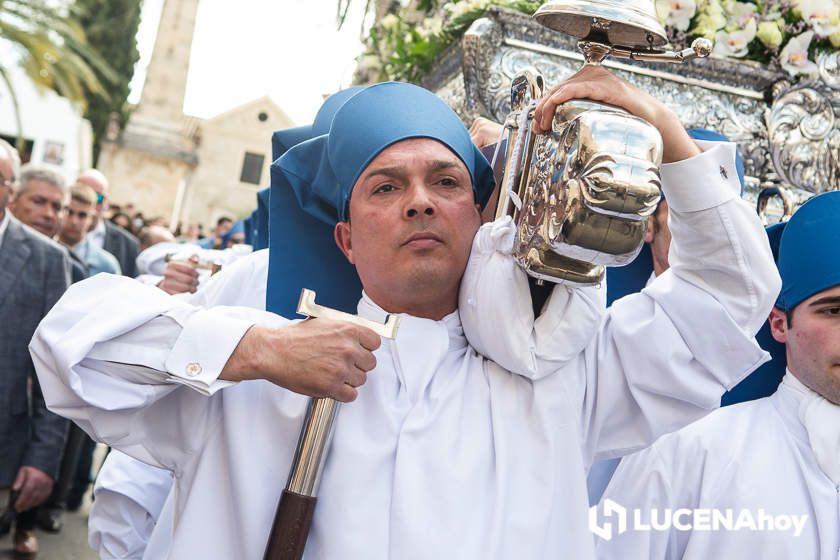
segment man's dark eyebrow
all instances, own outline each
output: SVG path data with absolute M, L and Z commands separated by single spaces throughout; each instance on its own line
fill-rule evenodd
M 391 178 L 401 178 L 406 172 L 405 166 L 392 166 L 390 167 L 386 167 L 376 168 L 365 174 L 365 180 L 376 176 L 383 176 Z M 458 167 L 458 162 L 454 160 L 434 160 L 430 166 L 430 171 L 435 172 Z
M 405 166 L 393 166 L 391 167 L 387 167 L 377 168 L 372 170 L 365 175 L 365 180 L 375 176 L 383 176 L 393 178 L 397 178 L 402 177 L 405 173 Z
M 431 171 L 439 171 L 453 168 L 458 167 L 458 162 L 451 160 L 437 160 L 432 163 L 431 167 Z
M 821 305 L 830 304 L 840 304 L 840 296 L 828 296 L 816 300 L 810 303 L 808 307 L 813 307 Z

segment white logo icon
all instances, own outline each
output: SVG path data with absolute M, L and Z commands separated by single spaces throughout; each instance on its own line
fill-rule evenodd
M 616 535 L 619 535 L 627 531 L 627 510 L 619 504 L 607 498 L 602 504 L 605 520 L 603 524 L 598 524 L 598 513 L 599 507 L 596 505 L 589 508 L 589 527 L 591 532 L 601 538 L 608 541 L 612 539 L 613 535 L 613 524 L 609 519 L 614 516 L 617 526 Z

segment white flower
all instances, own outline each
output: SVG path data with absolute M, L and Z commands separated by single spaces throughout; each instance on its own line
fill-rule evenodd
M 731 32 L 727 32 L 722 30 L 716 34 L 714 52 L 725 56 L 739 58 L 745 56 L 748 52 L 749 44 L 755 39 L 757 30 L 755 19 L 751 19 L 744 29 Z
M 827 37 L 840 30 L 840 7 L 835 0 L 797 0 L 797 6 L 802 14 L 802 18 L 810 25 L 818 36 L 823 37 Z
M 723 8 L 717 0 L 704 0 L 701 6 L 698 10 L 694 28 L 691 33 L 705 37 L 709 39 L 715 39 L 717 30 L 723 29 L 727 22 Z
M 424 26 L 428 29 L 430 34 L 440 34 L 442 30 L 443 26 L 443 19 L 440 17 L 434 17 L 429 19 L 424 22 Z
M 381 60 L 378 56 L 374 55 L 363 55 L 359 61 L 359 65 L 362 69 L 377 72 L 382 68 Z
M 757 32 L 757 38 L 766 46 L 774 49 L 779 47 L 783 40 L 782 32 L 778 24 L 773 21 L 764 21 L 759 24 Z
M 807 31 L 791 39 L 780 53 L 780 64 L 789 74 L 794 75 L 802 74 L 809 75 L 815 75 L 818 69 L 816 64 L 808 59 L 808 51 L 814 32 L 812 31 Z
M 688 28 L 692 19 L 696 13 L 697 9 L 695 0 L 656 0 L 655 6 L 657 14 L 661 22 L 668 26 L 674 27 L 681 31 L 686 31 Z
M 469 12 L 480 9 L 486 9 L 489 5 L 489 0 L 475 0 L 471 1 L 450 2 L 443 6 L 444 11 L 447 15 L 447 20 L 451 21 Z
M 751 3 L 741 2 L 734 2 L 728 10 L 731 16 L 730 22 L 736 26 L 735 29 L 744 29 L 749 24 L 750 20 L 754 20 L 756 17 L 756 5 Z
M 400 22 L 399 18 L 393 14 L 388 14 L 380 19 L 379 24 L 382 28 L 388 30 L 396 28 Z

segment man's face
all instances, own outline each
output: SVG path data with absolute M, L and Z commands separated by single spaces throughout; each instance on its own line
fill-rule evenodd
M 64 196 L 59 188 L 47 182 L 35 179 L 29 181 L 26 190 L 22 190 L 9 204 L 9 208 L 17 219 L 48 237 L 53 237 L 57 232 L 59 224 L 59 216 L 62 208 Z
M 645 240 L 650 246 L 653 259 L 654 271 L 658 277 L 669 268 L 669 251 L 672 237 L 668 224 L 668 201 L 662 200 L 659 204 L 655 212 L 648 218 L 645 236 Z
M 100 217 L 108 208 L 108 189 L 107 185 L 104 181 L 100 180 L 99 175 L 84 173 L 78 177 L 77 182 L 84 184 L 92 188 L 97 193 L 97 199 L 94 210 L 96 218 Z M 93 220 L 90 224 L 94 227 L 96 220 Z
M 336 241 L 351 263 L 355 264 L 365 290 L 380 305 L 389 312 L 407 312 L 437 319 L 456 308 L 458 287 L 468 259 L 473 238 L 480 224 L 479 210 L 475 203 L 470 175 L 462 161 L 441 143 L 430 139 L 412 139 L 396 143 L 379 154 L 361 174 L 353 189 L 350 204 L 350 222 L 337 223 L 335 231 Z
M 770 321 L 772 335 L 778 341 L 786 345 L 788 368 L 807 386 L 835 404 L 840 404 L 840 285 L 819 293 L 805 300 L 794 308 L 790 326 L 784 312 L 776 308 L 771 312 Z
M 215 231 L 216 235 L 220 237 L 228 232 L 232 228 L 233 222 L 228 220 L 225 220 L 218 224 Z
M 245 234 L 240 232 L 234 234 L 228 239 L 227 244 L 227 248 L 233 247 L 234 245 L 241 244 L 245 243 Z
M 74 246 L 83 240 L 93 221 L 95 214 L 94 206 L 71 199 L 69 203 L 66 207 L 62 217 L 59 235 L 62 242 L 70 246 Z
M 11 183 L 14 179 L 12 162 L 4 149 L 0 148 L 0 212 L 4 212 L 12 193 L 12 188 Z

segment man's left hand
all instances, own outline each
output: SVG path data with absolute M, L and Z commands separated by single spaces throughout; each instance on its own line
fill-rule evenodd
M 53 487 L 53 478 L 41 470 L 31 466 L 22 466 L 19 470 L 16 478 L 13 484 L 12 489 L 19 492 L 19 496 L 14 505 L 15 511 L 20 512 L 25 511 L 37 506 L 44 502 L 51 494 Z

